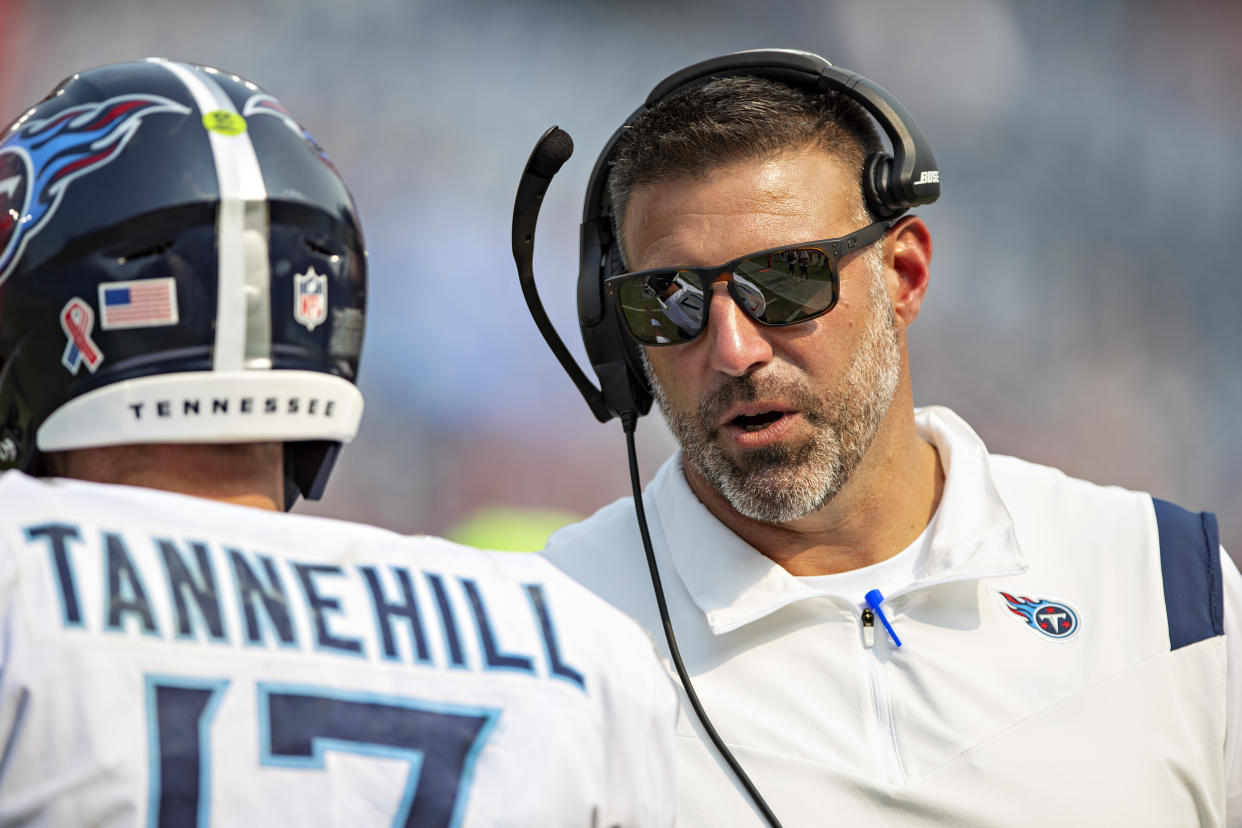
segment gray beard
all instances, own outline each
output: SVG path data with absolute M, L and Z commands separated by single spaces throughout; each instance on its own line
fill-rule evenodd
M 863 338 L 839 386 L 817 392 L 801 380 L 770 375 L 763 372 L 732 378 L 706 396 L 695 411 L 676 408 L 656 379 L 644 352 L 643 367 L 668 425 L 682 448 L 684 461 L 694 467 L 740 514 L 760 522 L 788 523 L 822 508 L 836 496 L 866 453 L 891 404 L 900 375 L 900 350 L 896 318 L 884 287 L 882 262 L 878 255 L 867 257 L 870 272 L 869 297 L 873 311 L 867 322 Z M 747 451 L 735 460 L 724 453 L 715 424 L 733 404 L 775 397 L 795 403 L 812 428 L 812 435 L 800 444 L 764 447 Z

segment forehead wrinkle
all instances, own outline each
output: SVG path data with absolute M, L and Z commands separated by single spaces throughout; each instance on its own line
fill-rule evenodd
M 702 267 L 720 264 L 727 260 L 786 243 L 782 242 L 761 247 L 747 246 L 745 250 L 726 248 L 723 255 L 718 247 L 699 251 L 700 235 L 697 230 L 694 213 L 683 213 L 678 216 L 688 221 L 669 227 L 666 231 L 644 241 L 643 268 L 681 265 Z M 791 214 L 771 211 L 750 210 L 745 220 L 748 229 L 771 236 L 778 235 L 791 236 L 786 240 L 789 244 L 814 240 L 795 233 L 791 235 L 787 232 Z M 686 253 L 692 249 L 696 253 Z
M 853 222 L 848 219 L 851 199 L 848 190 L 851 176 L 831 153 L 804 150 L 738 161 L 697 174 L 681 176 L 641 185 L 633 190 L 623 221 L 623 246 L 630 271 L 660 266 L 711 266 L 763 249 L 831 237 L 830 227 L 848 233 Z

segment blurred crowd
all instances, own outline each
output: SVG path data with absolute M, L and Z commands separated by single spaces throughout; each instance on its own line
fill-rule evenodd
M 738 0 L 483 3 L 478 0 L 216 0 L 210 4 L 144 0 L 0 0 L 0 108 L 12 117 L 76 68 L 152 54 L 217 65 L 259 81 L 302 117 L 351 185 L 367 231 L 372 273 L 371 314 L 361 370 L 367 409 L 360 438 L 346 453 L 324 501 L 299 509 L 357 518 L 411 532 L 447 532 L 483 508 L 536 509 L 583 515 L 629 491 L 620 426 L 598 426 L 543 345 L 522 303 L 509 250 L 509 217 L 519 173 L 536 138 L 553 122 L 572 133 L 578 149 L 550 190 L 537 239 L 536 274 L 551 315 L 580 357 L 574 302 L 579 214 L 586 177 L 606 138 L 662 77 L 696 60 L 738 49 L 779 46 L 809 49 L 873 79 L 901 98 L 927 134 L 942 170 L 942 201 L 922 210 L 935 242 L 932 287 L 910 344 L 917 403 L 950 405 L 975 426 L 992 449 L 1059 466 L 1072 475 L 1151 491 L 1188 507 L 1218 511 L 1224 544 L 1242 559 L 1242 283 L 1230 251 L 1242 217 L 1242 162 L 1235 153 L 1242 116 L 1242 6 L 1231 2 L 1105 0 L 1026 3 L 983 0 L 752 3 Z M 639 424 L 640 464 L 651 474 L 673 444 L 657 415 Z

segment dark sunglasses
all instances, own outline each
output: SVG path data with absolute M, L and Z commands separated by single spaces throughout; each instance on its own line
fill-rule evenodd
M 618 309 L 631 336 L 644 345 L 674 345 L 691 341 L 706 328 L 712 284 L 723 281 L 733 299 L 752 319 L 768 327 L 799 324 L 829 312 L 836 304 L 839 294 L 838 263 L 843 257 L 879 240 L 895 222 L 881 220 L 845 237 L 795 244 L 754 253 L 715 267 L 658 268 L 609 277 L 603 281 L 613 304 Z

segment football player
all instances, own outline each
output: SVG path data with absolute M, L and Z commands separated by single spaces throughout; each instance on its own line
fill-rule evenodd
M 351 197 L 325 153 L 274 97 L 236 75 L 161 58 L 87 70 L 66 80 L 0 135 L 0 471 L 0 632 L 0 825 L 379 825 L 436 826 L 659 825 L 671 822 L 670 763 L 676 703 L 671 685 L 638 627 L 536 558 L 489 553 L 345 522 L 283 513 L 297 497 L 319 498 L 342 445 L 354 436 L 364 404 L 355 383 L 363 331 L 367 272 L 364 243 Z

